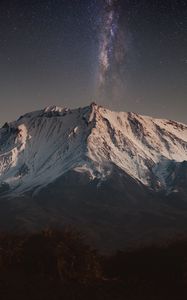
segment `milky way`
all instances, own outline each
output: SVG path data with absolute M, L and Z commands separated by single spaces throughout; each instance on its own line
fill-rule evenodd
M 119 23 L 120 15 L 120 6 L 118 0 L 105 0 L 104 2 L 103 11 L 101 19 L 100 33 L 99 38 L 99 50 L 98 61 L 99 65 L 98 72 L 98 77 L 97 81 L 98 83 L 97 87 L 100 98 L 105 98 L 106 95 L 108 99 L 108 93 L 112 98 L 112 94 L 115 94 L 115 90 L 119 90 L 119 85 L 121 80 L 120 67 L 120 63 L 124 62 L 125 52 L 126 51 L 124 33 L 120 26 L 120 21 Z

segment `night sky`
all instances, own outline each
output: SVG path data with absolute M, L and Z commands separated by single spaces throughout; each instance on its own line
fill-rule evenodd
M 86 105 L 93 101 L 115 110 L 132 111 L 143 114 L 174 119 L 187 123 L 187 1 L 178 0 L 90 0 L 45 0 L 0 0 L 0 124 L 14 119 L 26 112 L 43 108 L 48 105 L 55 105 L 73 108 Z

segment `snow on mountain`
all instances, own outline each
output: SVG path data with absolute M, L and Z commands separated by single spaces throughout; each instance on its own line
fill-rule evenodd
M 120 112 L 114 112 L 93 103 L 89 106 L 72 110 L 54 106 L 50 106 L 42 110 L 28 113 L 20 117 L 17 121 L 10 123 L 6 123 L 0 130 L 0 178 L 2 190 L 8 187 L 16 193 L 21 193 L 31 189 L 40 189 L 70 170 L 74 170 L 78 172 L 85 172 L 89 175 L 90 179 L 98 178 L 104 181 L 112 172 L 113 166 L 117 166 L 132 177 L 145 185 L 159 189 L 167 188 L 167 178 L 171 176 L 169 167 L 171 163 L 179 163 L 187 160 L 187 125 L 173 121 L 153 118 L 132 113 Z

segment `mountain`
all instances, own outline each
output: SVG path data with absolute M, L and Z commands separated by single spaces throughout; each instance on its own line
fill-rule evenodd
M 39 111 L 28 113 L 20 117 L 17 121 L 5 124 L 0 130 L 0 206 L 1 228 L 5 228 L 17 230 L 34 230 L 50 224 L 57 226 L 70 224 L 84 230 L 98 244 L 121 247 L 133 241 L 152 240 L 184 232 L 187 228 L 187 125 L 170 120 L 156 119 L 130 112 L 114 112 L 93 103 L 89 106 L 72 110 L 51 106 Z

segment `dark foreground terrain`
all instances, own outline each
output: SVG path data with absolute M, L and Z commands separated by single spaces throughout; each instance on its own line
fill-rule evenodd
M 168 243 L 159 247 L 154 246 L 123 252 L 118 252 L 112 255 L 102 255 L 93 250 L 85 244 L 81 236 L 72 230 L 56 231 L 50 229 L 38 233 L 23 235 L 1 234 L 0 239 L 0 300 L 22 299 L 35 300 L 49 300 L 65 299 L 69 300 L 78 299 L 82 300 L 86 299 L 107 299 L 111 300 L 124 299 L 130 300 L 139 299 L 159 300 L 176 299 L 178 300 L 187 299 L 187 238 L 183 238 L 178 241 Z

